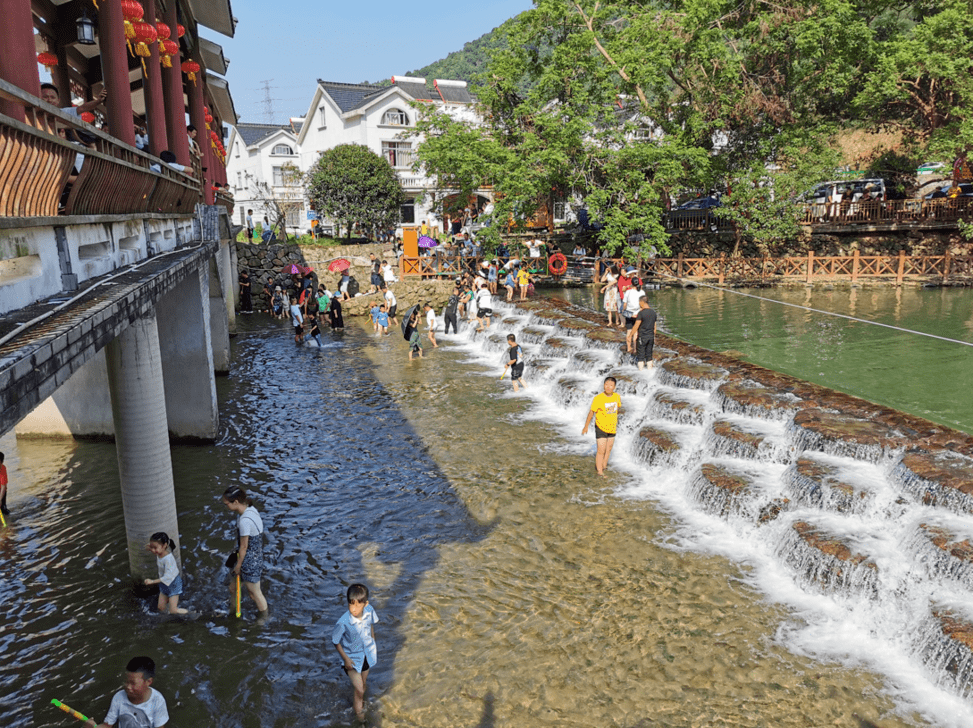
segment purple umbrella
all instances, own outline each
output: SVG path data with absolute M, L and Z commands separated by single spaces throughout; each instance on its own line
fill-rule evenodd
M 428 236 L 423 236 L 419 237 L 418 242 L 418 246 L 421 248 L 432 248 L 437 246 L 438 242 L 434 239 Z

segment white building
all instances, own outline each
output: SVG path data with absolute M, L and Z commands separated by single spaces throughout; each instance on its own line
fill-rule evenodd
M 434 188 L 434 181 L 412 171 L 417 138 L 403 138 L 403 131 L 415 125 L 418 112 L 410 105 L 414 102 L 434 104 L 456 118 L 476 123 L 477 118 L 466 82 L 435 80 L 430 90 L 423 78 L 393 76 L 391 87 L 319 81 L 307 113 L 285 126 L 240 123 L 232 131 L 229 139 L 227 164 L 228 182 L 233 189 L 237 205 L 235 220 L 244 222 L 247 209 L 254 209 L 254 220 L 261 221 L 263 214 L 258 195 L 254 196 L 255 184 L 265 183 L 273 189 L 276 199 L 283 200 L 288 208 L 287 223 L 289 233 L 300 234 L 310 230 L 308 203 L 299 184 L 293 183 L 312 167 L 322 152 L 343 144 L 359 144 L 388 159 L 399 175 L 405 195 L 401 218 L 403 224 L 418 224 L 425 220 L 432 224 L 439 222 L 430 209 L 432 200 L 422 194 Z M 334 228 L 329 221 L 321 221 L 325 233 Z M 483 204 L 489 202 L 490 194 L 485 192 L 480 197 Z

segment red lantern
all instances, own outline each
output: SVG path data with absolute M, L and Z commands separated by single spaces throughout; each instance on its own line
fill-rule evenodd
M 208 124 L 213 122 L 214 118 L 210 113 L 206 112 L 205 116 L 204 118 L 206 123 Z
M 37 62 L 46 67 L 53 75 L 53 70 L 57 65 L 57 57 L 49 52 L 43 52 L 38 54 L 37 58 Z
M 170 27 L 166 24 L 162 22 L 157 22 L 156 27 L 158 38 L 162 41 L 168 39 L 171 35 L 171 31 Z
M 199 64 L 192 60 L 184 61 L 181 66 L 182 71 L 187 74 L 187 78 L 195 84 L 196 80 L 196 75 L 200 70 Z
M 178 57 L 179 51 L 178 45 L 172 40 L 167 39 L 160 42 L 160 56 L 163 67 L 171 68 L 172 66 L 171 57 Z
M 92 124 L 95 122 L 95 115 L 91 112 L 83 112 L 80 116 L 81 119 L 87 123 Z
M 137 21 L 132 24 L 135 32 L 136 45 L 135 50 L 136 54 L 144 58 L 149 58 L 151 55 L 150 44 L 156 41 L 157 37 L 157 33 L 156 28 L 152 25 L 142 21 Z
M 177 24 L 177 36 L 178 38 L 182 38 L 185 34 L 186 30 L 184 26 L 180 24 Z
M 136 35 L 134 23 L 141 20 L 144 15 L 144 11 L 140 3 L 135 0 L 121 0 L 121 7 L 124 19 L 124 23 L 126 40 L 129 42 L 136 39 Z

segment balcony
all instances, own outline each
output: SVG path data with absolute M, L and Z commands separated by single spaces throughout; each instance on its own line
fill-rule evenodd
M 0 113 L 0 217 L 52 217 L 59 214 L 77 216 L 153 213 L 192 213 L 196 204 L 202 201 L 200 181 L 162 163 L 160 172 L 150 169 L 150 165 L 159 163 L 155 158 L 50 105 L 0 79 L 0 99 L 22 105 L 26 112 L 26 124 Z M 58 129 L 71 129 L 82 132 L 94 139 L 93 147 L 83 147 L 58 137 Z M 60 210 L 59 203 L 79 153 L 84 154 L 84 162 Z

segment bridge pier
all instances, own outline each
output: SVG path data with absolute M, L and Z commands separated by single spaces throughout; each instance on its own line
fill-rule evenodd
M 210 322 L 211 322 L 209 272 L 207 266 L 196 269 L 157 303 L 156 314 L 165 397 L 165 418 L 170 436 L 175 439 L 215 440 L 218 434 L 218 412 Z
M 155 559 L 144 547 L 153 532 L 164 531 L 178 543 L 179 537 L 173 475 L 167 425 L 166 402 L 158 325 L 155 314 L 149 314 L 132 323 L 106 347 L 108 376 L 118 457 L 122 498 L 131 571 L 136 579 L 157 578 Z

